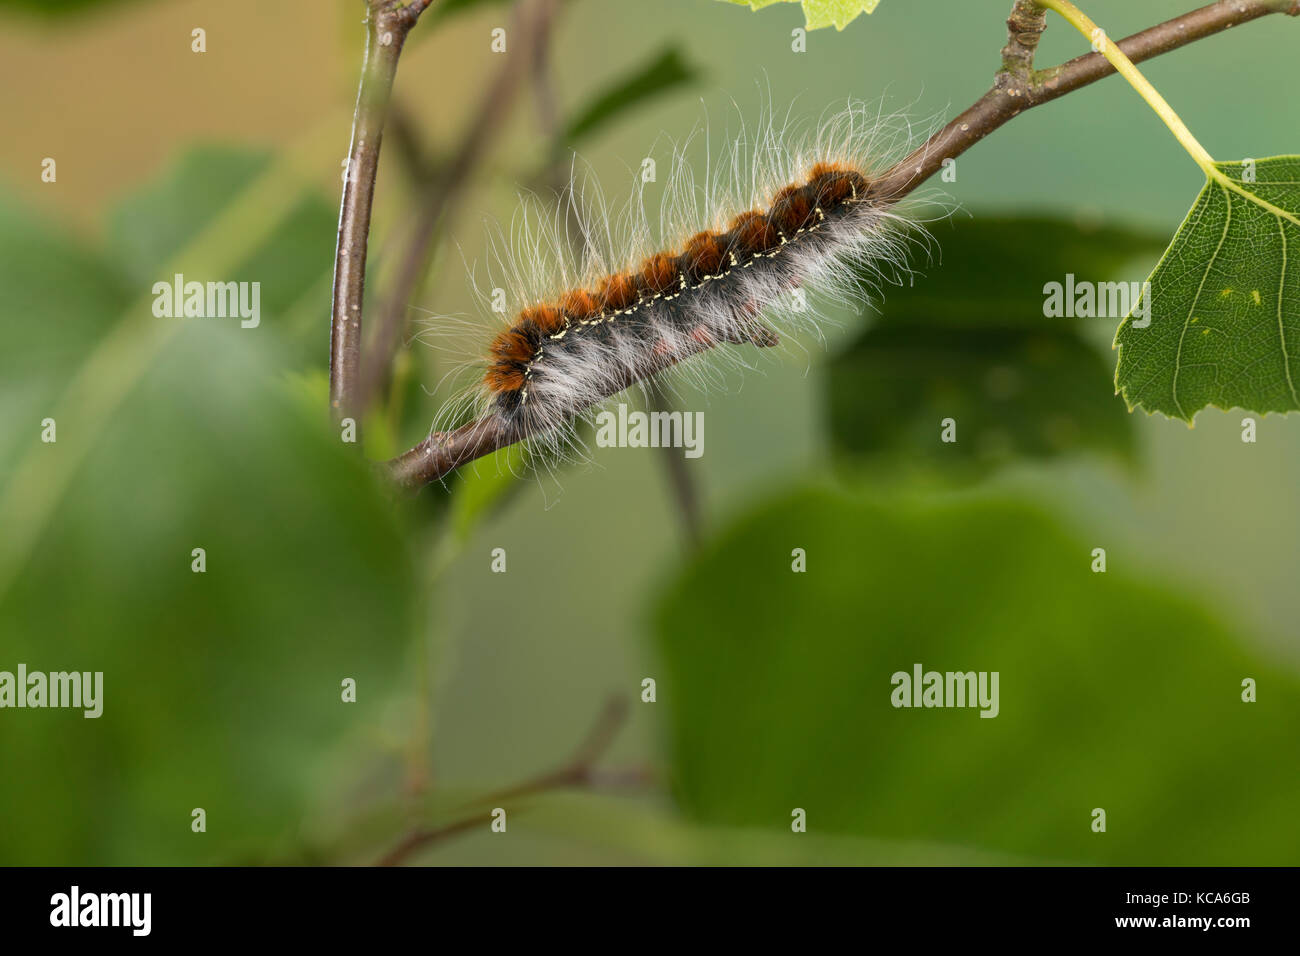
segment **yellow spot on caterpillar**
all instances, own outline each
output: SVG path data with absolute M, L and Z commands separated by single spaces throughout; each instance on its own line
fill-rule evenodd
M 1252 290 L 1251 294 L 1253 302 L 1257 306 L 1262 305 L 1262 298 L 1259 290 Z

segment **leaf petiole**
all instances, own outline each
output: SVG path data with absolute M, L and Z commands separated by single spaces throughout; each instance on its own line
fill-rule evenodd
M 1103 55 L 1151 107 L 1168 127 L 1179 142 L 1210 179 L 1222 180 L 1227 178 L 1218 170 L 1214 160 L 1168 103 L 1143 75 L 1136 66 L 1100 27 L 1068 0 L 1035 0 L 1038 6 L 1056 12 L 1089 39 L 1095 50 Z
M 1102 54 L 1154 110 L 1210 180 L 1244 197 L 1273 214 L 1300 225 L 1300 220 L 1293 214 L 1270 203 L 1226 175 L 1169 104 L 1142 74 L 1135 65 L 1101 28 L 1068 0 L 1035 0 L 1038 6 L 1056 12 L 1089 39 L 1096 51 Z

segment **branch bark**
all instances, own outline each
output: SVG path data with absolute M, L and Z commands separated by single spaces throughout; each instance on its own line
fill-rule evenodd
M 1020 72 L 1000 71 L 992 89 L 874 184 L 875 195 L 883 201 L 900 200 L 941 168 L 944 159 L 956 157 L 1023 112 L 1054 100 L 1116 73 L 1103 55 L 1095 53 L 1079 56 L 1054 69 Z M 1222 0 L 1170 20 L 1120 41 L 1118 45 L 1135 64 L 1145 61 L 1239 25 L 1275 13 L 1300 16 L 1300 1 L 1281 4 L 1274 0 Z
M 341 204 L 335 262 L 331 317 L 330 404 L 335 420 L 356 415 L 359 383 L 366 260 L 373 199 L 382 135 L 400 55 L 408 34 L 432 0 L 368 0 L 366 21 L 367 37 Z
M 1047 23 L 1047 11 L 1036 4 L 1034 0 L 1017 0 L 1007 21 L 1008 42 L 1003 51 L 1003 71 L 1011 73 L 1027 73 L 1033 70 L 1036 50 Z
M 1030 0 L 1017 0 L 1008 21 L 1009 41 L 1003 52 L 1004 64 L 988 92 L 915 151 L 872 183 L 872 197 L 882 203 L 895 203 L 905 198 L 942 167 L 944 159 L 957 157 L 1021 113 L 1101 80 L 1116 71 L 1103 56 L 1095 53 L 1081 56 L 1050 70 L 1033 70 L 1033 58 L 1045 21 L 1042 9 Z M 1120 49 L 1137 64 L 1233 27 L 1275 13 L 1300 16 L 1300 0 L 1220 0 L 1119 41 Z M 505 428 L 489 416 L 448 433 L 436 433 L 386 464 L 391 478 L 401 486 L 414 489 L 441 478 L 459 466 L 527 437 Z M 673 356 L 668 365 L 688 356 Z

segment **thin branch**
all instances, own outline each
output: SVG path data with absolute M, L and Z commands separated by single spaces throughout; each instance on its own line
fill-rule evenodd
M 530 84 L 533 95 L 534 108 L 542 138 L 553 145 L 559 136 L 560 126 L 560 110 L 552 72 L 551 43 L 551 32 L 547 29 L 538 29 L 532 38 L 532 54 L 530 62 Z
M 1034 0 L 1017 0 L 1007 22 L 1008 42 L 1002 53 L 1004 73 L 1027 74 L 1033 70 L 1036 51 L 1047 22 L 1047 11 L 1037 6 Z
M 1093 53 L 1078 57 L 1056 68 L 1033 73 L 1026 77 L 1004 72 L 999 73 L 993 89 L 872 185 L 874 194 L 883 201 L 895 201 L 909 194 L 941 168 L 944 159 L 958 156 L 1026 110 L 1054 100 L 1114 74 L 1116 69 L 1101 54 Z M 1300 16 L 1300 1 L 1284 8 L 1274 0 L 1222 0 L 1170 20 L 1120 41 L 1118 46 L 1136 64 L 1245 23 L 1275 13 Z
M 478 103 L 470 127 L 446 165 L 433 178 L 426 191 L 426 197 L 414 221 L 406 247 L 368 349 L 363 368 L 358 407 L 364 411 L 385 387 L 395 353 L 400 346 L 409 306 L 428 267 L 429 257 L 441 227 L 454 216 L 457 206 L 464 196 L 466 184 L 494 139 L 505 127 L 505 117 L 540 46 L 546 43 L 558 6 L 558 0 L 518 0 L 508 32 L 508 51 L 500 69 Z
M 626 722 L 628 709 L 626 701 L 622 696 L 611 696 L 583 741 L 568 760 L 559 767 L 517 785 L 476 798 L 471 805 L 475 807 L 494 807 L 542 793 L 560 789 L 605 786 L 631 786 L 643 784 L 650 778 L 645 770 L 601 772 L 595 766 L 604 756 Z M 491 811 L 481 809 L 453 822 L 436 828 L 414 830 L 406 834 L 376 865 L 393 866 L 403 864 L 415 853 L 443 840 L 483 825 L 491 819 Z
M 361 356 L 362 322 L 366 260 L 374 191 L 384 123 L 401 52 L 409 32 L 432 0 L 368 0 L 366 24 L 367 36 L 340 212 L 335 264 L 331 321 L 330 404 L 336 419 L 355 415 Z
M 1083 55 L 1053 69 L 1034 72 L 1029 69 L 1036 44 L 1032 14 L 1018 1 L 1008 22 L 1012 34 L 1003 56 L 1010 56 L 1012 68 L 999 71 L 992 89 L 905 159 L 872 183 L 872 198 L 885 205 L 903 200 L 942 167 L 944 159 L 957 157 L 1019 114 L 1089 85 L 1116 72 L 1101 54 Z M 1220 0 L 1122 40 L 1119 48 L 1136 63 L 1164 54 L 1233 27 L 1275 13 L 1300 16 L 1300 0 Z M 461 465 L 528 436 L 510 430 L 490 416 L 447 433 L 436 433 L 386 464 L 391 477 L 401 486 L 415 489 L 440 478 Z M 668 365 L 688 357 L 681 353 L 666 360 Z M 612 395 L 634 383 L 626 381 L 613 390 Z
M 682 531 L 690 548 L 697 548 L 703 539 L 703 521 L 698 489 L 681 450 L 666 444 L 661 450 L 661 456 L 672 493 Z M 646 386 L 650 404 L 654 412 L 671 412 L 671 405 L 661 383 L 657 380 L 653 380 Z

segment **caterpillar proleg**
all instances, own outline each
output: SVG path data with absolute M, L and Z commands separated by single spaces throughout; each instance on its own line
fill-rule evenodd
M 576 173 L 557 210 L 527 199 L 509 229 L 497 234 L 490 259 L 497 285 L 512 295 L 518 310 L 488 346 L 485 371 L 469 400 L 481 421 L 552 453 L 574 448 L 573 422 L 616 394 L 677 365 L 697 374 L 704 351 L 724 362 L 744 365 L 743 348 L 776 346 L 787 335 L 809 332 L 820 337 L 826 314 L 817 302 L 862 305 L 872 302 L 882 282 L 898 282 L 907 271 L 907 247 L 928 234 L 887 198 L 873 193 L 873 180 L 916 140 L 909 121 L 852 102 L 818 124 L 809 136 L 765 119 L 756 134 L 731 137 L 698 186 L 685 149 L 674 150 L 657 229 L 650 228 L 642 180 L 623 209 L 612 215 L 597 186 Z M 461 402 L 444 409 L 438 425 L 449 427 L 467 410 Z

